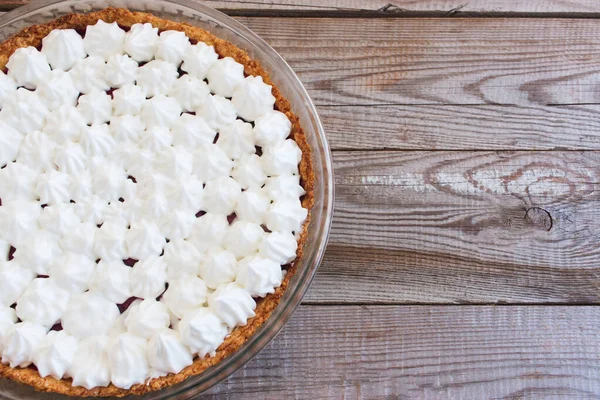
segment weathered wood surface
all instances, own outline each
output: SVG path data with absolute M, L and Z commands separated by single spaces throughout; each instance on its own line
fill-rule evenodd
M 329 249 L 307 299 L 311 302 L 456 303 L 598 303 L 600 299 L 600 275 L 598 261 L 600 257 L 600 214 L 598 207 L 600 192 L 600 152 L 414 152 L 366 151 L 366 152 L 334 152 L 336 195 L 335 215 Z
M 558 149 L 581 150 L 600 150 L 600 105 L 577 105 L 554 107 L 543 106 L 453 105 L 380 105 L 376 106 L 319 106 L 318 110 L 326 131 L 330 145 L 335 150 L 372 150 L 383 149 L 422 150 L 551 150 Z
M 243 369 L 215 388 L 204 399 L 236 399 L 240 397 L 251 399 L 278 399 L 287 398 L 320 399 L 600 399 L 600 343 L 597 336 L 600 329 L 600 307 L 522 307 L 412 306 L 360 307 L 350 306 L 312 307 L 304 306 L 297 311 L 288 325 L 270 345 Z
M 194 0 L 226 12 L 237 14 L 241 13 L 266 12 L 272 11 L 312 12 L 318 15 L 337 13 L 343 15 L 349 13 L 361 13 L 371 15 L 396 16 L 411 16 L 415 13 L 430 13 L 436 15 L 452 16 L 476 13 L 505 13 L 509 14 L 522 13 L 530 14 L 545 13 L 560 13 L 582 15 L 592 13 L 600 13 L 600 4 L 593 0 L 531 0 L 527 1 L 515 0 L 471 0 L 467 2 L 460 0 L 314 0 L 254 0 L 250 1 L 236 0 L 231 1 L 213 0 Z M 9 10 L 22 5 L 28 4 L 31 0 L 0 0 L 0 9 Z
M 417 18 L 404 20 L 368 18 L 239 18 L 275 47 L 296 71 L 318 105 L 446 104 L 504 104 L 524 106 L 593 103 L 600 103 L 600 87 L 597 83 L 600 76 L 600 24 L 591 19 L 429 18 Z
M 537 19 L 396 19 L 242 18 L 244 22 L 270 42 L 295 69 L 317 104 L 334 149 L 454 149 L 467 150 L 498 149 L 507 150 L 530 149 L 599 149 L 598 108 L 600 93 L 599 77 L 600 25 L 595 20 Z

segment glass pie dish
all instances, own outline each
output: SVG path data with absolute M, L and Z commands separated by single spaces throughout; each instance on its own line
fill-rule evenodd
M 147 399 L 170 398 L 192 398 L 228 376 L 243 365 L 267 344 L 283 326 L 301 300 L 312 279 L 324 253 L 332 215 L 333 193 L 331 158 L 323 130 L 313 105 L 298 78 L 278 54 L 261 39 L 248 29 L 234 20 L 214 10 L 191 1 L 145 0 L 116 0 L 112 1 L 90 0 L 49 0 L 35 2 L 0 17 L 0 41 L 4 41 L 20 30 L 32 25 L 43 24 L 69 13 L 85 13 L 104 9 L 109 6 L 125 8 L 134 11 L 144 11 L 172 21 L 186 23 L 203 28 L 211 33 L 236 45 L 247 52 L 254 59 L 260 62 L 278 88 L 291 104 L 293 112 L 298 115 L 310 147 L 314 174 L 314 205 L 311 210 L 311 221 L 307 228 L 307 236 L 302 257 L 296 262 L 297 270 L 279 304 L 257 332 L 244 343 L 241 348 L 219 363 L 200 374 L 189 378 L 182 383 L 139 397 Z M 33 391 L 30 387 L 2 379 L 0 383 L 0 398 L 15 399 L 68 398 L 52 394 L 47 395 Z

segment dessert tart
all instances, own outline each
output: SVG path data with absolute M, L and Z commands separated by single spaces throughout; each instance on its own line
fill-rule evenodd
M 302 255 L 313 199 L 314 177 L 306 138 L 295 114 L 259 63 L 238 47 L 197 27 L 123 9 L 109 8 L 87 14 L 71 14 L 43 25 L 29 26 L 0 45 L 0 243 L 0 375 L 43 391 L 75 396 L 120 396 L 142 394 L 178 383 L 218 363 L 241 347 L 268 318 L 281 299 Z

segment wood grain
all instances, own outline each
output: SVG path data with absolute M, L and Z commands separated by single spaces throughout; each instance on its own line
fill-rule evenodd
M 386 105 L 380 106 L 319 106 L 318 111 L 326 131 L 330 146 L 335 150 L 379 150 L 383 149 L 424 150 L 547 150 L 558 149 L 581 150 L 600 150 L 600 105 L 588 105 L 552 107 L 544 106 L 457 105 Z
M 454 16 L 475 13 L 581 13 L 595 13 L 600 12 L 600 4 L 592 0 L 531 0 L 527 1 L 511 0 L 473 0 L 466 2 L 458 0 L 332 0 L 323 1 L 319 0 L 304 0 L 300 2 L 292 0 L 276 0 L 228 1 L 208 0 L 207 4 L 219 9 L 230 10 L 282 10 L 326 12 L 376 12 L 390 16 L 411 15 L 411 12 L 423 12 L 437 15 Z
M 305 307 L 300 308 L 277 338 L 243 369 L 221 384 L 210 390 L 204 399 L 271 399 L 292 398 L 315 399 L 516 399 L 600 399 L 600 346 L 597 336 L 600 326 L 600 307 L 414 307 L 410 306 L 368 307 Z
M 594 13 L 600 13 L 600 5 L 593 0 L 532 0 L 528 1 L 510 0 L 472 0 L 467 3 L 460 0 L 328 0 L 304 0 L 300 2 L 292 0 L 236 0 L 232 1 L 210 0 L 202 0 L 203 3 L 230 13 L 238 14 L 242 12 L 283 12 L 287 11 L 300 12 L 311 12 L 330 15 L 334 13 L 342 15 L 350 13 L 358 13 L 372 15 L 399 16 L 410 16 L 416 13 L 427 13 L 435 15 L 455 16 L 476 13 L 525 13 L 529 14 L 546 13 L 565 13 L 569 14 Z M 29 0 L 0 0 L 0 9 L 7 10 L 29 3 Z
M 317 105 L 452 104 L 503 104 L 524 106 L 558 104 L 600 103 L 600 85 L 596 84 L 600 76 L 600 25 L 593 20 L 574 19 L 428 18 L 400 19 L 354 18 L 239 18 L 275 47 L 291 65 L 309 90 Z
M 600 235 L 600 152 L 434 152 L 343 151 L 334 153 L 336 196 L 334 220 L 328 252 L 306 301 L 321 303 L 600 303 L 599 239 Z

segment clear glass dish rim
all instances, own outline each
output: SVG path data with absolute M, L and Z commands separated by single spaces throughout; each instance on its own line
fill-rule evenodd
M 177 398 L 187 398 L 199 394 L 228 377 L 244 365 L 269 343 L 283 327 L 300 303 L 310 284 L 323 257 L 329 236 L 333 213 L 334 191 L 332 157 L 323 128 L 313 103 L 300 80 L 288 64 L 274 49 L 255 33 L 241 23 L 221 12 L 200 3 L 188 0 L 134 0 L 140 3 L 170 3 L 187 8 L 191 11 L 218 22 L 222 26 L 233 31 L 254 46 L 256 50 L 267 55 L 292 88 L 301 99 L 303 104 L 299 105 L 292 103 L 292 111 L 297 112 L 297 106 L 305 107 L 311 119 L 311 123 L 317 135 L 318 149 L 311 147 L 311 153 L 319 152 L 322 158 L 323 176 L 314 176 L 323 179 L 324 190 L 322 199 L 315 198 L 315 207 L 313 207 L 311 224 L 318 224 L 314 252 L 303 255 L 302 263 L 292 280 L 298 283 L 288 287 L 280 303 L 259 329 L 242 347 L 222 361 L 198 375 L 190 377 L 183 382 L 148 394 L 151 399 L 175 396 Z M 36 0 L 0 16 L 0 30 L 20 19 L 35 14 L 50 6 L 57 6 L 61 4 L 84 4 L 91 0 Z M 128 0 L 105 0 L 105 7 L 127 7 Z M 316 209 L 319 201 L 325 202 L 320 209 Z M 310 235 L 306 244 L 311 242 Z M 93 10 L 102 9 L 94 7 Z

